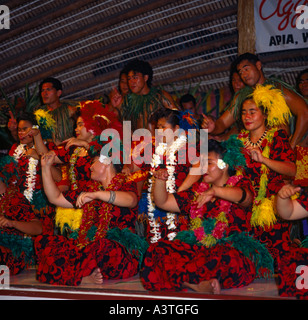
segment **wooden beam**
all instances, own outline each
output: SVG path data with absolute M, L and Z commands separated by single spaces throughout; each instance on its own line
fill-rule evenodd
M 229 45 L 233 43 L 236 43 L 237 39 L 237 35 L 232 35 L 219 39 L 221 40 L 216 40 L 210 41 L 204 44 L 182 50 L 176 53 L 168 54 L 162 56 L 158 58 L 148 61 L 151 65 L 153 67 L 161 65 L 173 60 L 200 53 L 209 50 L 217 48 L 225 45 Z M 91 79 L 87 79 L 87 81 L 79 82 L 69 87 L 65 88 L 64 93 L 66 95 L 71 94 L 80 90 L 102 83 L 110 81 L 114 79 L 118 79 L 119 73 L 118 70 Z
M 88 36 L 101 30 L 110 28 L 112 26 L 117 24 L 121 21 L 126 20 L 156 9 L 174 1 L 170 0 L 149 0 L 141 6 L 135 7 L 133 9 L 123 13 L 124 12 L 117 13 L 104 20 L 99 23 L 95 22 L 90 24 L 86 27 L 71 31 L 58 38 L 54 38 L 46 43 L 45 44 L 41 44 L 25 51 L 24 51 L 22 55 L 18 54 L 14 55 L 4 61 L 2 65 L 3 70 L 7 69 L 13 66 L 22 64 L 22 63 L 35 57 L 54 50 L 59 47 L 66 45 L 74 41 Z
M 8 6 L 10 10 L 11 12 L 11 10 L 24 4 L 25 4 L 25 1 L 23 0 L 9 0 L 5 1 L 1 1 L 1 4 L 4 5 Z
M 30 30 L 42 25 L 42 21 L 50 21 L 68 13 L 78 9 L 96 0 L 82 0 L 76 1 L 72 0 L 68 3 L 64 3 L 55 9 L 51 9 L 25 23 L 21 23 L 17 25 L 11 25 L 11 29 L 5 32 L 0 35 L 0 43 L 6 40 L 14 37 L 19 36 L 23 33 Z M 11 4 L 8 6 L 11 7 Z M 19 1 L 24 2 L 25 1 Z
M 215 74 L 219 72 L 225 72 L 230 71 L 230 63 L 226 63 L 228 64 L 214 64 L 213 66 L 201 69 L 197 71 L 193 72 L 186 72 L 182 74 L 178 74 L 175 76 L 163 79 L 159 81 L 159 84 L 164 85 L 165 85 L 186 80 L 188 80 L 200 77 L 207 75 L 210 75 Z
M 171 33 L 185 29 L 211 21 L 235 14 L 237 10 L 236 6 L 231 6 L 231 7 L 219 10 L 214 13 L 209 13 L 205 15 L 201 15 L 194 17 L 194 19 L 189 18 L 173 24 L 168 27 L 164 26 L 143 34 L 132 37 L 128 40 L 124 40 L 108 46 L 104 47 L 104 51 L 100 48 L 91 52 L 92 53 L 79 56 L 75 59 L 68 62 L 58 64 L 53 66 L 53 68 L 37 74 L 23 78 L 23 79 L 8 86 L 5 90 L 9 93 L 24 87 L 27 83 L 29 84 L 40 80 L 81 64 L 101 57 L 104 55 L 111 54 L 118 51 L 133 47 L 139 44 L 165 35 Z
M 255 54 L 256 48 L 255 44 L 256 42 L 256 37 L 254 19 L 254 0 L 238 0 L 238 14 L 237 18 L 238 34 L 238 55 L 248 52 Z
M 230 63 L 225 63 L 227 64 L 214 65 L 210 67 L 203 68 L 197 71 L 193 72 L 187 72 L 183 73 L 179 73 L 175 76 L 159 80 L 154 79 L 153 84 L 156 85 L 160 84 L 163 85 L 167 85 L 173 83 L 190 80 L 195 78 L 202 77 L 206 75 L 211 75 L 220 72 L 230 72 Z M 120 71 L 115 71 L 103 76 L 98 77 L 89 81 L 86 83 L 79 83 L 74 86 L 68 88 L 67 91 L 65 88 L 65 94 L 70 94 L 82 89 L 93 86 L 97 84 L 109 81 L 113 79 L 117 79 Z M 272 53 L 271 55 L 261 58 L 261 61 L 264 65 L 269 63 L 282 61 L 286 59 L 296 58 L 300 57 L 305 58 L 307 55 L 305 49 L 301 49 L 295 54 L 289 51 L 281 53 L 278 58 L 276 53 Z M 163 62 L 163 58 L 165 61 L 170 60 L 170 56 L 160 58 L 153 60 L 149 61 L 152 66 L 158 65 Z M 233 40 L 233 36 L 229 38 L 229 42 Z M 204 46 L 203 50 L 208 50 L 208 48 Z M 208 44 L 211 46 L 211 43 Z M 73 89 L 76 88 L 76 90 Z
M 262 63 L 263 64 L 267 64 L 273 62 L 283 62 L 283 60 L 291 59 L 304 58 L 307 62 L 307 49 L 300 49 L 296 50 L 289 50 L 285 51 L 275 52 L 260 54 L 258 55 Z
M 216 74 L 214 73 L 229 71 L 230 69 L 230 64 L 223 64 L 221 65 L 214 65 L 211 67 L 191 73 L 179 74 L 175 75 L 177 76 L 167 78 L 160 81 L 159 80 L 159 84 L 168 84 L 185 80 L 187 80 L 207 75 Z M 280 53 L 279 55 L 275 52 L 265 57 L 259 57 L 263 65 L 270 63 L 277 62 L 282 62 L 286 59 L 305 58 L 307 57 L 307 49 L 300 49 L 302 50 L 297 50 L 296 54 L 293 50 Z

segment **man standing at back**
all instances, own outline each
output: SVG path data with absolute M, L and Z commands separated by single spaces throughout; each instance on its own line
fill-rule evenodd
M 72 117 L 76 111 L 76 107 L 70 106 L 68 103 L 59 101 L 62 94 L 62 86 L 61 82 L 57 79 L 50 77 L 45 79 L 41 82 L 39 87 L 40 91 L 41 99 L 43 103 L 43 106 L 39 106 L 36 110 L 38 109 L 42 109 L 50 112 L 53 118 L 56 122 L 56 130 L 53 139 L 56 145 L 69 138 L 73 137 L 73 127 L 74 123 Z
M 171 96 L 168 92 L 152 86 L 153 70 L 149 63 L 141 60 L 136 59 L 125 65 L 128 72 L 128 85 L 131 91 L 131 93 L 126 96 L 122 107 L 124 120 L 132 120 L 132 127 L 133 131 L 140 128 L 145 128 L 151 130 L 153 133 L 153 125 L 150 120 L 152 113 L 160 107 L 164 107 L 172 109 L 177 109 Z
M 258 84 L 265 85 L 270 84 L 281 90 L 288 106 L 293 115 L 296 119 L 295 129 L 290 138 L 290 142 L 293 149 L 301 140 L 308 129 L 308 108 L 307 104 L 303 98 L 297 94 L 291 86 L 276 79 L 266 79 L 262 69 L 262 63 L 256 55 L 250 53 L 246 53 L 239 56 L 235 62 L 237 70 L 242 80 L 246 85 L 246 87 L 239 91 L 235 96 L 230 107 L 215 123 L 215 129 L 210 133 L 213 135 L 217 135 L 222 133 L 234 123 L 239 118 L 239 110 L 241 102 L 248 94 L 252 93 L 252 89 Z M 206 130 L 206 125 L 202 127 Z

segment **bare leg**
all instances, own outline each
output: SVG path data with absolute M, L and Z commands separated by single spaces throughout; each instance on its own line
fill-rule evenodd
M 187 287 L 197 292 L 202 293 L 220 294 L 221 290 L 220 284 L 218 280 L 216 279 L 210 279 L 212 280 L 204 281 L 203 281 L 198 284 L 193 284 L 185 282 L 183 283 L 184 287 Z
M 90 284 L 88 283 L 97 284 L 103 284 L 103 277 L 101 273 L 99 268 L 96 268 L 92 273 L 92 274 L 88 276 L 83 278 L 81 284 Z

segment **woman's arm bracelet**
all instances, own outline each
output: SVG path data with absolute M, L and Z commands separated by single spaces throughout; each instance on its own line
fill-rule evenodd
M 116 196 L 116 195 L 115 191 L 110 190 L 110 197 L 107 203 L 113 204 L 115 200 Z
M 246 199 L 247 194 L 245 188 L 241 188 L 243 187 L 239 188 L 242 190 L 242 196 L 240 200 L 235 203 L 240 204 Z

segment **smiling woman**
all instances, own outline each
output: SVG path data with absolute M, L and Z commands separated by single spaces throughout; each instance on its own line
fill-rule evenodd
M 281 91 L 269 85 L 265 86 L 257 85 L 252 95 L 243 102 L 241 109 L 241 118 L 245 128 L 241 132 L 238 137 L 244 144 L 246 150 L 245 155 L 247 163 L 246 173 L 252 182 L 257 194 L 253 203 L 251 223 L 254 228 L 255 237 L 267 246 L 276 262 L 281 254 L 289 248 L 290 237 L 289 233 L 290 229 L 290 224 L 275 217 L 274 210 L 274 200 L 275 196 L 283 185 L 286 177 L 292 178 L 296 174 L 295 155 L 290 145 L 287 133 L 278 127 L 287 121 L 290 114 L 289 109 L 282 95 Z
M 1 157 L 0 188 L 1 186 L 0 207 L 0 263 L 9 267 L 11 275 L 19 273 L 27 266 L 34 262 L 34 254 L 33 241 L 34 237 L 42 233 L 53 232 L 53 226 L 51 218 L 53 211 L 46 199 L 43 190 L 41 176 L 41 169 L 39 161 L 39 156 L 34 147 L 33 137 L 28 134 L 37 123 L 34 115 L 29 113 L 23 113 L 17 118 L 18 126 L 18 136 L 21 144 L 13 144 L 8 156 Z M 60 180 L 60 173 L 54 167 L 52 173 L 52 178 L 56 179 L 55 172 Z
M 97 284 L 101 284 L 104 278 L 114 279 L 131 277 L 137 273 L 147 246 L 146 241 L 139 238 L 134 232 L 137 215 L 137 205 L 136 184 L 128 179 L 124 174 L 120 173 L 122 166 L 115 164 L 105 156 L 95 157 L 91 169 L 91 180 L 81 188 L 62 193 L 51 178 L 50 170 L 54 160 L 54 153 L 47 153 L 42 158 L 42 167 L 44 188 L 47 196 L 51 203 L 71 210 L 75 207 L 81 208 L 81 219 L 79 216 L 77 224 L 75 213 L 70 211 L 61 213 L 60 221 L 71 215 L 71 219 L 67 219 L 68 223 L 63 226 L 63 235 L 41 236 L 36 239 L 35 246 L 38 258 L 38 267 L 37 272 L 38 280 L 45 283 L 65 285 L 78 285 L 83 281 L 92 281 Z M 69 257 L 66 252 L 70 252 Z
M 91 100 L 81 103 L 80 108 L 76 115 L 78 116 L 77 121 L 77 126 L 75 130 L 76 136 L 66 140 L 60 145 L 53 149 L 54 153 L 56 154 L 55 163 L 60 164 L 69 164 L 69 178 L 71 185 L 71 189 L 75 189 L 87 183 L 90 179 L 91 172 L 90 171 L 91 162 L 94 156 L 99 155 L 104 142 L 100 137 L 100 135 L 103 130 L 111 127 L 117 129 L 121 134 L 122 130 L 122 124 L 119 122 L 114 113 L 110 112 L 104 107 L 100 101 L 96 100 L 90 101 Z M 39 153 L 46 153 L 48 150 L 42 142 L 40 131 L 36 128 L 31 130 L 35 140 L 36 147 Z
M 155 291 L 160 290 L 180 290 L 187 287 L 199 292 L 219 293 L 222 288 L 233 288 L 248 285 L 254 278 L 256 274 L 270 272 L 272 266 L 270 254 L 255 240 L 247 234 L 252 229 L 249 222 L 251 213 L 249 207 L 252 202 L 253 189 L 250 181 L 244 175 L 235 175 L 238 164 L 245 164 L 245 159 L 241 151 L 243 145 L 234 135 L 228 142 L 220 143 L 214 140 L 209 140 L 208 153 L 208 168 L 201 182 L 197 182 L 189 189 L 181 192 L 171 193 L 166 191 L 166 175 L 156 172 L 157 180 L 154 187 L 154 201 L 162 209 L 178 213 L 190 214 L 190 228 L 179 232 L 173 241 L 163 239 L 151 245 L 146 254 L 143 267 L 141 271 L 141 280 L 146 289 Z M 235 165 L 234 158 L 238 160 Z M 241 246 L 245 242 L 245 247 Z
M 242 120 L 245 127 L 249 131 L 254 134 L 254 136 L 250 138 L 255 140 L 259 135 L 260 130 L 262 134 L 262 137 L 265 130 L 265 122 L 266 116 L 263 111 L 261 107 L 257 107 L 257 106 L 253 100 L 249 99 L 248 99 L 243 103 L 242 112 Z

